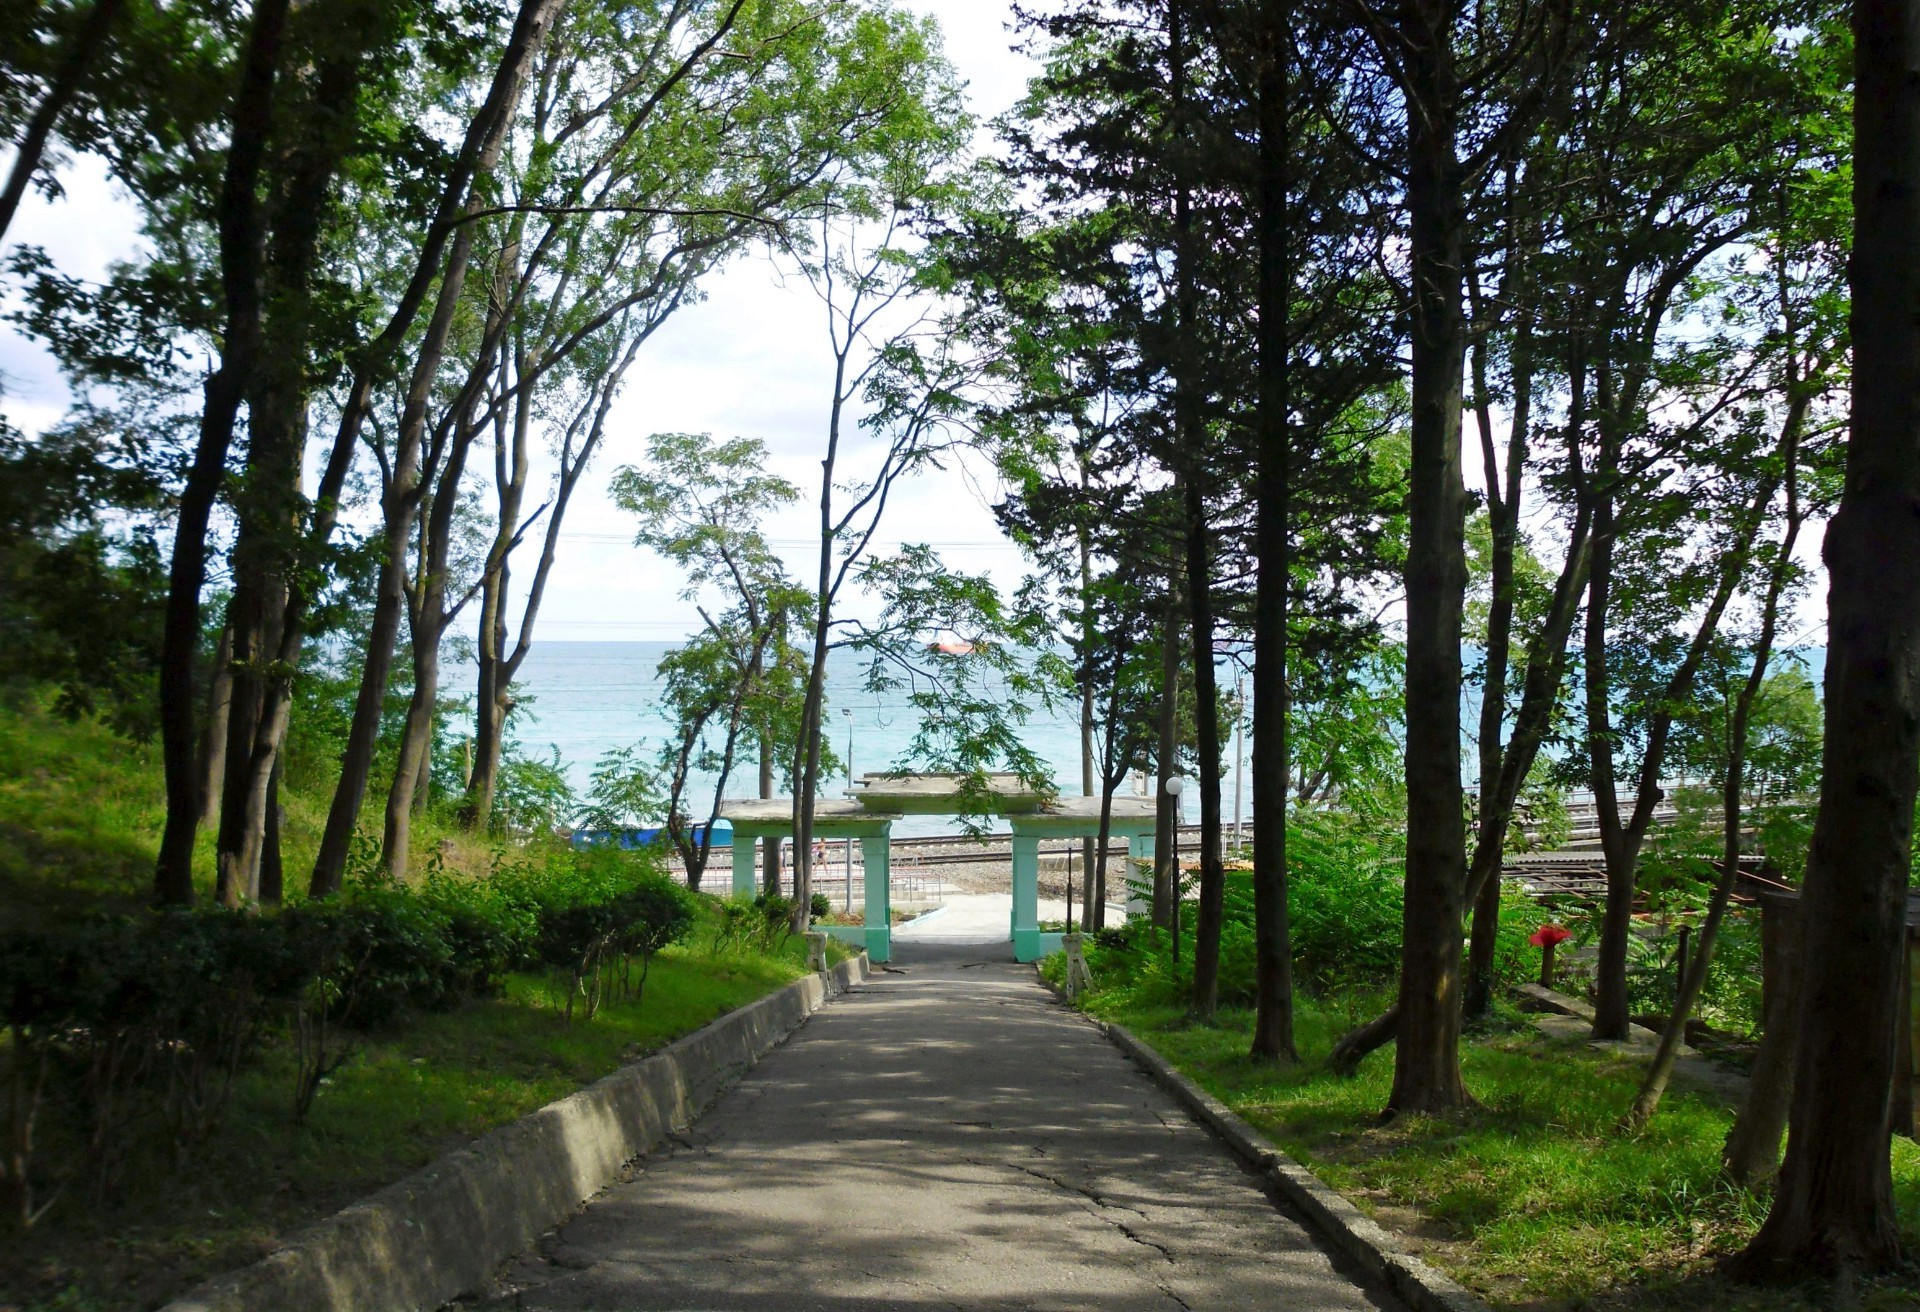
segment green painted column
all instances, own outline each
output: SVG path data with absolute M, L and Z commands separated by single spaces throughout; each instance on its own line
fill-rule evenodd
M 762 836 L 757 829 L 743 829 L 740 825 L 734 824 L 733 835 L 731 890 L 733 896 L 751 901 L 757 894 L 756 867 L 754 838 Z
M 1024 962 L 1036 961 L 1041 955 L 1040 935 L 1037 920 L 1037 884 L 1039 835 L 1023 834 L 1016 829 L 1012 837 L 1012 912 L 1011 933 L 1016 961 Z
M 863 859 L 864 899 L 863 917 L 865 948 L 870 960 L 877 964 L 890 961 L 891 922 L 890 907 L 890 824 L 886 831 L 876 836 L 864 836 L 860 839 Z

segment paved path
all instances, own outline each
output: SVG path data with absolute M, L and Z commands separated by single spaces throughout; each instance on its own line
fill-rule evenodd
M 1221 1146 L 1100 1035 L 1035 984 L 1031 970 L 1004 960 L 1004 947 L 913 946 L 887 971 L 819 1013 L 705 1115 L 679 1145 L 657 1154 L 505 1274 L 497 1308 L 769 1312 L 876 1312 L 880 1309 L 1394 1309 L 1398 1305 L 1357 1285 Z
M 947 894 L 939 911 L 896 926 L 892 935 L 894 944 L 1007 944 L 1012 900 L 1011 893 L 955 893 Z M 1037 904 L 1037 916 L 1041 922 L 1064 920 L 1067 911 L 1064 899 L 1040 899 Z M 1109 903 L 1109 923 L 1120 924 L 1125 918 L 1125 907 Z

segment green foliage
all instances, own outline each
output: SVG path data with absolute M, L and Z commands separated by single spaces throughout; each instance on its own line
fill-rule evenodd
M 609 749 L 596 761 L 590 776 L 586 807 L 578 813 L 577 823 L 584 828 L 615 830 L 645 826 L 657 817 L 660 802 L 656 780 L 646 763 L 640 759 L 641 748 L 636 745 Z
M 552 832 L 577 811 L 575 794 L 566 776 L 557 746 L 547 759 L 536 759 L 512 753 L 505 755 L 501 763 L 491 822 L 495 828 L 511 835 L 532 835 Z
M 69 1164 L 86 1156 L 85 1129 L 63 1113 L 44 1115 L 38 1180 L 55 1206 L 30 1233 L 0 1241 L 0 1304 L 28 1307 L 119 1308 L 158 1306 L 209 1277 L 254 1261 L 276 1241 L 419 1168 L 449 1149 L 551 1102 L 806 973 L 802 946 L 795 941 L 776 957 L 743 950 L 717 959 L 675 946 L 654 961 L 643 1003 L 616 995 L 606 1000 L 592 1024 L 561 1025 L 550 982 L 541 975 L 512 974 L 498 995 L 442 1011 L 412 1011 L 399 1026 L 351 1035 L 353 1059 L 326 1075 L 303 1122 L 289 1125 L 289 1093 L 298 1077 L 296 1044 L 270 1024 L 266 1043 L 237 1069 L 223 1119 L 207 1136 L 178 1149 L 155 1117 L 156 1133 L 140 1136 L 108 1196 L 95 1205 L 83 1170 L 55 1197 Z M 703 899 L 695 911 L 705 922 L 713 904 Z
M 151 439 L 141 432 L 128 433 L 101 415 L 84 415 L 30 443 L 0 420 L 0 647 L 7 653 L 0 679 L 55 685 L 54 710 L 71 719 L 100 715 L 120 733 L 144 740 L 154 732 L 158 719 L 153 691 L 167 576 L 153 528 L 137 520 L 128 528 L 126 514 L 155 510 L 163 493 L 158 477 L 146 466 Z
M 860 625 L 847 644 L 867 661 L 866 688 L 878 694 L 902 694 L 917 714 L 916 731 L 894 767 L 901 771 L 921 769 L 960 775 L 958 813 L 963 823 L 974 828 L 994 811 L 988 775 L 1005 769 L 1017 775 L 1023 786 L 1049 798 L 1057 791 L 1046 763 L 1021 740 L 1020 729 L 1037 708 L 1052 708 L 1072 683 L 1072 672 L 1053 648 L 1042 617 L 1006 603 L 989 577 L 948 570 L 929 546 L 909 544 L 894 556 L 865 562 L 860 581 L 881 600 L 881 612 L 871 625 Z
M 498 995 L 512 972 L 545 965 L 565 981 L 567 1019 L 581 996 L 589 1020 L 610 992 L 639 1001 L 654 954 L 690 933 L 696 915 L 691 895 L 631 853 L 557 850 L 502 864 L 488 880 L 466 880 L 431 871 L 420 887 L 356 881 L 338 898 L 295 904 L 277 915 L 254 915 L 219 908 L 88 919 L 57 928 L 0 935 L 0 1019 L 13 1037 L 1 1061 L 38 1091 L 11 1104 L 16 1135 L 54 1102 L 76 1109 L 97 1149 L 88 1168 L 94 1196 L 110 1188 L 138 1138 L 158 1127 L 178 1146 L 204 1136 L 220 1122 L 235 1075 L 275 1033 L 288 1033 L 297 1056 L 290 1112 L 303 1119 L 324 1081 L 351 1059 L 368 1034 L 391 1028 L 409 1014 L 438 1011 Z M 39 1210 L 31 1201 L 48 1166 L 32 1162 L 30 1179 L 7 1178 L 18 1218 Z
M 1337 814 L 1307 812 L 1297 815 L 1288 826 L 1289 922 L 1296 988 L 1315 996 L 1390 990 L 1398 974 L 1402 923 L 1401 857 L 1369 827 Z M 1129 1006 L 1184 1006 L 1183 972 L 1190 974 L 1192 928 L 1197 920 L 1197 903 L 1183 907 L 1181 964 L 1173 963 L 1170 938 L 1138 920 L 1098 938 L 1087 951 L 1097 993 L 1113 990 Z M 1255 998 L 1254 901 L 1250 870 L 1231 870 L 1227 876 L 1220 960 L 1220 996 L 1223 1007 L 1253 1006 Z M 1537 972 L 1538 952 L 1525 941 L 1547 916 L 1517 889 L 1504 889 L 1494 968 L 1496 980 L 1512 985 Z
M 775 953 L 783 951 L 793 935 L 794 900 L 781 895 L 763 893 L 751 899 L 731 898 L 719 903 L 710 950 L 716 954 L 749 946 L 762 952 Z M 809 900 L 814 916 L 825 915 L 831 908 L 829 903 L 824 911 L 820 905 L 826 895 L 816 894 Z

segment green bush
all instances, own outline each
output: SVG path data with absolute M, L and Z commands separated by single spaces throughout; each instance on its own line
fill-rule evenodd
M 1309 814 L 1295 818 L 1288 826 L 1289 924 L 1295 986 L 1306 993 L 1369 992 L 1392 986 L 1399 971 L 1402 928 L 1402 857 L 1376 834 L 1340 815 Z M 1126 987 L 1139 1005 L 1184 1006 L 1190 989 L 1193 928 L 1197 920 L 1197 903 L 1188 900 L 1181 909 L 1182 960 L 1175 966 L 1170 936 L 1137 922 L 1096 935 L 1088 957 L 1098 987 Z M 1225 882 L 1219 970 L 1219 1003 L 1224 1007 L 1252 1007 L 1255 1002 L 1254 898 L 1251 872 L 1229 871 Z M 1547 917 L 1519 889 L 1504 889 L 1494 968 L 1497 981 L 1512 984 L 1529 977 L 1537 969 L 1538 953 L 1525 940 Z
M 289 1110 L 301 1119 L 325 1077 L 351 1058 L 363 1032 L 391 1025 L 413 1010 L 440 1010 L 500 992 L 509 973 L 545 965 L 566 979 L 568 1019 L 583 996 L 589 1018 L 610 989 L 638 998 L 655 952 L 689 933 L 694 921 L 692 895 L 667 879 L 651 857 L 554 849 L 523 851 L 484 880 L 463 880 L 432 871 L 418 889 L 374 880 L 351 883 L 339 897 L 260 914 L 211 907 L 78 921 L 56 930 L 0 934 L 0 1018 L 10 1040 L 0 1047 L 0 1077 L 19 1092 L 5 1106 L 7 1142 L 28 1148 L 0 1166 L 0 1208 L 24 1225 L 76 1174 L 85 1174 L 97 1199 L 110 1191 L 133 1145 L 153 1134 L 180 1148 L 210 1132 L 225 1111 L 235 1075 L 273 1033 L 290 1036 L 297 1070 Z M 51 1140 L 61 1144 L 65 1167 L 50 1167 Z

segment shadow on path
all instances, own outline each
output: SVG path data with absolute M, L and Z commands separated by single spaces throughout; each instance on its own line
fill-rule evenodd
M 1002 945 L 902 944 L 893 965 L 815 1016 L 672 1145 L 638 1163 L 634 1174 L 505 1270 L 493 1306 L 548 1310 L 738 1309 L 742 1312 L 863 1312 L 885 1308 L 1050 1309 L 1397 1309 L 1397 1303 L 1360 1285 L 1298 1221 L 1276 1207 L 1261 1182 L 1094 1029 L 1056 1001 Z

